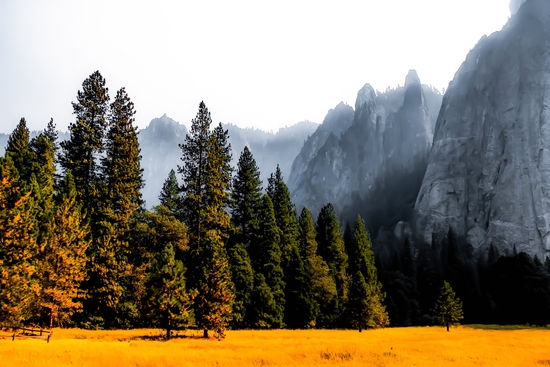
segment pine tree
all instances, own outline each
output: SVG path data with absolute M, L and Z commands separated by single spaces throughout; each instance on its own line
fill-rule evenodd
M 29 142 L 30 152 L 32 159 L 32 165 L 30 169 L 31 175 L 31 183 L 32 191 L 31 195 L 37 206 L 34 214 L 37 224 L 36 228 L 37 232 L 36 240 L 39 248 L 43 249 L 51 241 L 54 216 L 55 212 L 54 193 L 56 169 L 55 162 L 55 149 L 53 144 L 44 132 Z
M 289 256 L 289 261 L 284 271 L 286 281 L 285 294 L 286 305 L 284 317 L 284 321 L 287 327 L 295 329 L 298 328 L 310 328 L 316 326 L 316 319 L 319 312 L 319 307 L 314 298 L 311 281 L 311 276 L 307 271 L 299 254 L 299 250 L 295 245 L 290 248 L 292 252 Z
M 300 253 L 305 265 L 306 270 L 310 275 L 310 280 L 314 298 L 320 311 L 324 311 L 328 308 L 333 308 L 337 298 L 337 291 L 335 282 L 331 275 L 330 269 L 324 260 L 317 253 L 318 245 L 315 238 L 316 236 L 313 221 L 310 213 L 307 208 L 303 208 L 299 219 L 300 237 Z
M 192 295 L 188 294 L 186 290 L 185 279 L 184 275 L 185 271 L 183 263 L 175 258 L 175 252 L 172 244 L 167 244 L 165 248 L 153 258 L 147 279 L 148 297 L 148 316 L 155 326 L 163 327 L 166 331 L 166 339 L 169 340 L 173 329 L 183 326 L 188 322 L 191 299 Z
M 134 106 L 124 88 L 120 88 L 110 108 L 110 127 L 105 138 L 105 156 L 102 160 L 102 174 L 108 191 L 109 220 L 116 225 L 121 238 L 125 236 L 130 218 L 142 205 L 141 189 L 144 185 L 142 174 L 143 170 L 140 165 L 141 159 L 137 128 L 134 124 Z
M 258 211 L 261 204 L 262 190 L 259 169 L 248 147 L 245 147 L 240 156 L 236 175 L 233 180 L 231 199 L 231 220 L 233 225 L 237 232 L 233 241 L 244 244 L 247 248 L 250 246 L 253 229 Z
M 11 158 L 14 168 L 17 170 L 20 182 L 18 183 L 21 185 L 27 185 L 30 181 L 32 161 L 31 153 L 29 149 L 29 130 L 27 127 L 25 118 L 21 118 L 20 122 L 9 137 L 5 152 L 5 156 Z
M 267 296 L 266 290 L 255 290 L 256 297 L 253 305 L 255 318 L 250 324 L 263 327 L 280 328 L 284 327 L 283 320 L 285 305 L 285 296 L 284 292 L 285 284 L 283 278 L 283 270 L 281 266 L 281 255 L 279 231 L 277 226 L 272 202 L 268 195 L 263 195 L 262 202 L 258 214 L 258 226 L 254 229 L 253 236 L 249 250 L 252 265 L 256 275 L 262 274 L 263 278 L 259 278 L 255 277 L 255 285 L 258 281 L 263 288 L 262 279 L 268 288 L 271 296 Z M 270 302 L 273 297 L 274 305 L 261 303 L 262 301 Z M 256 318 L 261 317 L 262 322 Z M 265 323 L 269 320 L 269 324 Z
M 43 133 L 48 141 L 52 144 L 54 152 L 57 152 L 59 149 L 59 144 L 57 143 L 58 135 L 56 128 L 56 126 L 53 120 L 53 118 L 51 118 L 46 128 Z
M 161 205 L 169 209 L 172 214 L 176 216 L 180 216 L 178 211 L 179 203 L 179 196 L 180 190 L 175 171 L 172 169 L 169 174 L 163 185 L 161 192 L 159 196 L 160 205 Z
M 107 118 L 109 110 L 109 100 L 108 89 L 105 85 L 105 80 L 97 70 L 83 82 L 82 91 L 77 92 L 77 102 L 72 102 L 73 112 L 76 116 L 76 122 L 69 124 L 70 139 L 60 143 L 62 150 L 59 162 L 65 171 L 70 170 L 74 178 L 75 184 L 78 189 L 78 201 L 83 203 L 83 209 L 91 223 L 92 232 L 95 236 L 95 227 L 99 197 L 97 187 L 100 173 L 99 166 L 99 159 L 104 152 L 104 137 L 108 122 Z
M 189 281 L 191 289 L 198 290 L 193 306 L 197 327 L 204 329 L 204 336 L 208 338 L 208 330 L 214 330 L 217 338 L 225 337 L 225 330 L 230 319 L 231 305 L 234 297 L 230 271 L 225 246 L 229 233 L 230 219 L 226 211 L 229 198 L 229 187 L 231 180 L 231 149 L 228 140 L 228 133 L 220 124 L 210 133 L 211 115 L 202 101 L 196 117 L 192 122 L 191 131 L 187 136 L 185 144 L 181 144 L 183 165 L 177 169 L 183 175 L 183 216 L 190 231 Z
M 151 270 L 152 259 L 169 244 L 173 245 L 176 260 L 183 261 L 188 249 L 188 242 L 187 227 L 170 213 L 166 207 L 161 205 L 156 207 L 151 211 L 139 211 L 131 219 L 128 257 L 127 261 L 133 271 L 125 280 L 126 294 L 132 295 L 122 305 L 126 308 L 125 313 L 131 317 L 124 322 L 135 327 L 139 325 L 145 327 L 150 326 L 150 319 L 147 315 L 148 290 L 146 285 L 147 275 Z
M 76 200 L 76 190 L 71 173 L 67 172 L 61 184 L 51 230 L 51 238 L 47 241 L 44 251 L 43 259 L 41 263 L 41 280 L 42 286 L 41 305 L 48 310 L 49 323 L 51 328 L 55 319 L 60 324 L 75 312 L 80 312 L 82 308 L 82 300 L 86 293 L 80 286 L 86 276 L 86 251 L 89 245 L 88 234 L 88 226 L 81 212 L 80 205 Z
M 385 293 L 382 292 L 382 285 L 378 280 L 377 271 L 374 259 L 374 255 L 368 233 L 366 232 L 363 221 L 358 215 L 352 237 L 349 256 L 352 260 L 350 264 L 350 270 L 353 271 L 352 288 L 354 292 L 350 297 L 350 303 L 348 307 L 352 324 L 360 330 L 368 327 L 373 328 L 384 327 L 389 325 L 389 318 L 384 305 Z
M 267 329 L 276 327 L 282 323 L 282 315 L 280 315 L 279 307 L 276 302 L 270 287 L 268 286 L 264 275 L 260 273 L 256 273 L 254 277 L 254 287 L 251 296 L 251 322 L 250 326 L 253 328 Z
M 348 261 L 348 256 L 345 250 L 344 244 L 340 230 L 340 225 L 334 208 L 332 204 L 328 203 L 320 211 L 317 221 L 316 226 L 318 249 L 318 253 L 328 265 L 331 271 L 331 274 L 336 284 L 338 294 L 337 303 L 334 309 L 325 311 L 323 316 L 327 323 L 334 325 L 338 316 L 343 313 L 348 297 L 349 280 L 347 275 Z
M 40 291 L 40 284 L 35 280 L 36 268 L 35 262 L 38 252 L 38 247 L 32 234 L 35 224 L 33 216 L 33 201 L 31 197 L 31 192 L 22 192 L 18 184 L 19 176 L 9 155 L 5 158 L 0 158 L 0 319 L 8 324 L 17 325 L 28 319 L 32 314 L 32 307 L 37 298 Z
M 464 318 L 463 313 L 463 305 L 460 299 L 456 295 L 449 283 L 445 281 L 441 289 L 440 295 L 435 307 L 435 311 L 437 315 L 440 324 L 446 326 L 448 332 L 451 325 L 458 325 L 460 321 Z
M 289 322 L 289 327 L 303 327 L 314 324 L 317 312 L 313 298 L 313 294 L 309 275 L 305 270 L 298 248 L 299 244 L 299 228 L 294 205 L 291 200 L 288 188 L 284 182 L 281 171 L 278 165 L 275 173 L 270 176 L 267 192 L 273 202 L 275 216 L 280 233 L 281 253 L 282 253 L 281 260 L 284 275 L 286 304 L 285 311 L 285 322 Z
M 243 244 L 238 243 L 231 246 L 228 250 L 228 259 L 230 266 L 232 276 L 232 280 L 235 288 L 235 299 L 233 304 L 231 325 L 234 329 L 247 327 L 250 320 L 251 302 L 251 297 L 254 285 L 254 274 L 249 255 Z

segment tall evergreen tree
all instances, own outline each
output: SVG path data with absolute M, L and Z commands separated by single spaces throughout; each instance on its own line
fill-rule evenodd
M 382 292 L 382 285 L 378 280 L 377 271 L 374 259 L 374 255 L 368 233 L 367 234 L 362 218 L 358 216 L 352 236 L 350 252 L 350 269 L 353 273 L 350 300 L 348 309 L 351 317 L 351 323 L 360 330 L 369 327 L 373 328 L 389 326 L 389 319 L 384 305 L 385 293 Z
M 447 331 L 449 331 L 450 326 L 459 324 L 460 320 L 464 319 L 462 307 L 462 303 L 456 295 L 454 291 L 448 282 L 444 281 L 439 298 L 436 304 L 435 311 L 438 317 L 439 324 L 446 326 Z
M 20 182 L 18 183 L 21 185 L 29 183 L 31 174 L 32 158 L 29 146 L 30 141 L 29 138 L 29 130 L 27 127 L 25 118 L 21 118 L 21 119 L 17 126 L 9 137 L 5 152 L 5 156 L 11 158 L 14 167 L 17 171 Z
M 123 87 L 121 88 L 110 106 L 110 126 L 105 138 L 105 155 L 102 159 L 102 172 L 107 190 L 107 198 L 110 222 L 116 225 L 118 231 L 123 238 L 127 229 L 130 218 L 142 205 L 141 190 L 145 184 L 142 175 L 143 170 L 140 165 L 141 159 L 137 128 L 134 124 L 134 116 L 135 112 L 133 103 Z
M 277 226 L 272 202 L 268 195 L 262 196 L 262 204 L 258 213 L 258 225 L 255 229 L 249 251 L 253 268 L 256 275 L 261 274 L 264 276 L 260 277 L 255 276 L 255 287 L 263 287 L 260 289 L 255 288 L 255 293 L 253 304 L 255 318 L 250 324 L 263 327 L 279 328 L 283 327 L 283 320 L 285 305 L 285 296 L 284 292 L 285 284 L 283 278 L 283 270 L 281 266 L 281 255 L 279 230 Z M 275 305 L 270 304 L 272 298 Z M 261 302 L 268 302 L 269 304 L 265 304 Z
M 279 307 L 274 298 L 271 287 L 268 286 L 264 275 L 260 273 L 256 273 L 254 276 L 254 287 L 251 296 L 251 315 L 250 319 L 251 321 L 250 326 L 253 328 L 267 329 L 276 327 L 282 323 L 282 315 L 280 315 Z
M 273 202 L 275 216 L 279 230 L 280 236 L 282 268 L 284 274 L 286 303 L 285 312 L 285 322 L 289 322 L 289 327 L 303 327 L 315 323 L 315 318 L 317 313 L 310 281 L 310 276 L 306 271 L 298 250 L 299 242 L 299 228 L 294 205 L 291 200 L 288 188 L 284 182 L 281 171 L 278 165 L 275 173 L 270 175 L 267 193 Z
M 349 281 L 347 273 L 348 263 L 348 258 L 340 230 L 340 224 L 337 218 L 336 212 L 332 204 L 328 203 L 321 210 L 318 217 L 316 225 L 318 249 L 319 255 L 325 260 L 329 267 L 333 278 L 336 284 L 338 295 L 338 301 L 334 310 L 326 310 L 323 316 L 328 324 L 334 325 L 338 316 L 344 312 L 345 304 L 347 303 L 348 295 Z
M 18 184 L 19 176 L 9 155 L 5 158 L 0 158 L 0 319 L 9 324 L 18 325 L 32 316 L 32 307 L 39 294 L 40 286 L 35 277 L 36 273 L 36 259 L 38 252 L 38 247 L 32 233 L 35 223 L 33 215 L 33 201 L 30 192 L 22 192 Z
M 169 174 L 163 185 L 159 198 L 160 204 L 169 209 L 170 212 L 174 215 L 180 217 L 178 210 L 179 206 L 179 198 L 180 190 L 175 171 L 172 169 Z
M 220 125 L 210 132 L 211 119 L 210 114 L 204 103 L 201 101 L 196 118 L 192 120 L 191 132 L 187 135 L 185 143 L 181 144 L 183 165 L 178 168 L 183 177 L 183 216 L 190 231 L 189 281 L 191 289 L 198 290 L 193 305 L 197 327 L 204 329 L 204 336 L 208 338 L 208 330 L 214 330 L 216 337 L 223 339 L 225 330 L 230 319 L 231 305 L 234 297 L 230 271 L 225 247 L 230 225 L 230 218 L 226 211 L 229 198 L 229 187 L 231 180 L 231 149 L 228 140 L 228 132 Z
M 81 212 L 80 205 L 76 200 L 76 190 L 71 173 L 67 172 L 58 193 L 57 203 L 51 229 L 51 238 L 46 244 L 41 265 L 41 280 L 42 286 L 41 305 L 48 310 L 49 323 L 51 328 L 55 319 L 60 324 L 75 312 L 82 311 L 82 300 L 86 291 L 80 287 L 86 276 L 86 251 L 89 245 L 88 232 L 88 226 Z
M 139 211 L 132 217 L 129 244 L 128 262 L 131 267 L 132 272 L 129 277 L 125 279 L 126 296 L 123 300 L 124 314 L 119 314 L 119 318 L 125 316 L 125 320 L 121 320 L 121 326 L 126 323 L 130 326 L 146 326 L 150 325 L 147 306 L 148 299 L 147 276 L 151 271 L 151 264 L 154 257 L 161 252 L 168 244 L 172 244 L 175 252 L 175 259 L 183 262 L 188 249 L 188 240 L 187 227 L 175 217 L 166 207 L 159 205 L 151 211 Z
M 235 288 L 235 299 L 233 304 L 231 325 L 234 329 L 246 327 L 250 324 L 251 298 L 254 285 L 254 275 L 249 254 L 242 243 L 237 243 L 230 246 L 228 250 L 228 259 L 230 266 L 232 276 L 232 280 Z
M 191 295 L 186 292 L 185 279 L 184 275 L 185 271 L 183 263 L 175 258 L 175 252 L 172 244 L 167 244 L 165 248 L 153 258 L 147 280 L 148 296 L 148 316 L 153 321 L 153 325 L 163 327 L 166 331 L 166 339 L 171 339 L 171 331 L 186 324 L 189 320 Z
M 58 137 L 58 134 L 56 129 L 56 125 L 54 122 L 53 118 L 51 118 L 47 125 L 46 129 L 44 129 L 44 134 L 47 140 L 52 144 L 54 152 L 57 152 L 59 149 L 59 145 L 57 141 Z
M 70 138 L 60 143 L 62 150 L 60 157 L 60 163 L 65 171 L 70 170 L 73 175 L 76 187 L 78 187 L 78 201 L 82 203 L 89 220 L 91 220 L 91 230 L 95 232 L 95 220 L 99 198 L 97 186 L 100 174 L 99 161 L 104 152 L 104 137 L 108 122 L 107 118 L 109 110 L 109 100 L 108 89 L 105 85 L 105 79 L 97 70 L 83 82 L 82 91 L 77 92 L 77 102 L 72 102 L 73 112 L 76 117 L 76 122 L 70 124 L 69 128 Z
M 259 169 L 248 147 L 245 147 L 239 158 L 237 172 L 233 180 L 231 199 L 231 220 L 234 227 L 237 231 L 234 242 L 243 243 L 246 247 L 250 246 L 253 229 L 258 211 L 261 204 L 262 190 Z
M 330 269 L 327 264 L 317 252 L 318 245 L 315 239 L 316 235 L 312 217 L 308 209 L 304 207 L 299 218 L 300 236 L 300 253 L 307 271 L 310 275 L 312 289 L 314 298 L 319 308 L 319 312 L 326 312 L 327 309 L 334 308 L 337 300 L 337 293 L 336 284 L 331 275 Z M 323 320 L 319 320 L 321 325 L 323 325 Z

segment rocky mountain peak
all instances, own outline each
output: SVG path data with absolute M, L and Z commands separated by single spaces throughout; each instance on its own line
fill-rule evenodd
M 374 90 L 371 85 L 367 83 L 360 89 L 357 95 L 355 106 L 355 111 L 360 110 L 363 106 L 368 105 L 372 105 L 374 102 L 376 95 L 375 91 Z
M 405 80 L 405 88 L 407 88 L 412 84 L 416 84 L 420 85 L 420 79 L 416 71 L 417 70 L 409 70 Z

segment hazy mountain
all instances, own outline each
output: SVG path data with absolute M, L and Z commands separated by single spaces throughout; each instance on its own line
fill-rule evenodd
M 316 129 L 318 125 L 310 122 L 301 122 L 296 125 L 281 129 L 276 133 L 265 132 L 257 129 L 245 129 L 229 124 L 223 125 L 229 131 L 232 148 L 233 160 L 232 164 L 236 166 L 239 157 L 245 145 L 249 147 L 254 156 L 261 171 L 261 175 L 265 186 L 270 173 L 275 171 L 276 165 L 280 164 L 283 174 L 288 174 L 291 164 L 307 137 Z M 142 164 L 146 185 L 142 192 L 148 208 L 158 204 L 158 196 L 163 184 L 171 169 L 176 170 L 181 161 L 181 150 L 177 144 L 184 143 L 187 128 L 165 115 L 160 118 L 154 119 L 145 129 L 141 130 L 139 136 L 142 157 Z
M 433 232 L 444 234 L 450 226 L 476 248 L 486 249 L 492 242 L 502 253 L 511 253 L 515 245 L 518 252 L 524 251 L 542 258 L 550 254 L 550 13 L 550 2 L 546 0 L 513 1 L 510 8 L 516 12 L 501 31 L 481 39 L 457 72 L 445 95 L 435 131 L 433 148 L 430 155 L 426 174 L 415 206 L 414 227 L 424 240 L 430 241 Z
M 231 124 L 225 124 L 224 126 L 229 132 L 233 153 L 233 166 L 236 167 L 240 154 L 246 145 L 250 149 L 260 169 L 264 188 L 267 186 L 267 181 L 271 173 L 275 172 L 278 163 L 280 167 L 285 181 L 289 176 L 292 163 L 302 148 L 303 144 L 308 138 L 320 125 L 308 121 L 304 121 L 290 127 L 281 128 L 277 133 L 266 132 L 261 130 L 248 128 L 243 129 Z
M 144 171 L 143 176 L 145 182 L 145 186 L 142 190 L 143 198 L 146 202 L 146 207 L 149 208 L 159 203 L 158 197 L 160 193 L 162 186 L 172 168 L 177 171 L 177 167 L 181 162 L 181 150 L 177 144 L 183 143 L 188 131 L 186 127 L 164 114 L 163 116 L 152 120 L 148 126 L 140 131 L 138 136 L 141 150 L 142 160 L 141 165 Z
M 366 218 L 371 218 L 370 227 L 376 229 L 380 226 L 390 226 L 410 216 L 426 165 L 426 158 L 432 142 L 432 127 L 435 123 L 441 102 L 441 94 L 429 87 L 421 85 L 418 75 L 412 69 L 406 77 L 405 86 L 377 94 L 368 83 L 358 93 L 354 109 L 341 103 L 328 113 L 323 123 L 307 141 L 293 164 L 288 182 L 294 201 L 298 207 L 306 206 L 316 214 L 325 203 L 332 202 L 341 214 L 342 218 L 352 220 L 359 212 Z

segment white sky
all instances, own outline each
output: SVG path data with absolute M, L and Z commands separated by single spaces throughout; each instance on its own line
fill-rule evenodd
M 273 130 L 305 120 L 321 123 L 328 110 L 343 101 L 353 106 L 357 91 L 367 82 L 379 91 L 402 84 L 409 69 L 416 69 L 423 83 L 445 89 L 468 52 L 482 36 L 501 29 L 509 17 L 508 0 L 348 0 L 330 1 L 196 0 L 164 1 L 0 0 L 0 132 L 12 132 L 21 117 L 25 117 L 31 130 L 42 129 L 52 116 L 60 129 L 64 130 L 73 119 L 71 103 L 85 78 L 98 69 L 106 79 L 112 99 L 120 87 L 125 87 L 137 110 L 136 121 L 141 128 L 164 113 L 187 126 L 195 116 L 200 101 L 204 100 L 214 120 L 267 130 Z

